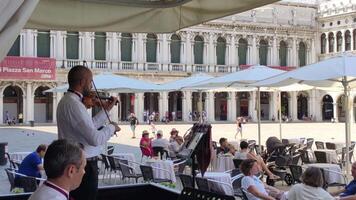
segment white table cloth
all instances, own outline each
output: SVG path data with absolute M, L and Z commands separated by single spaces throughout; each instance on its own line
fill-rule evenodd
M 326 154 L 326 159 L 328 163 L 338 163 L 338 157 L 336 151 L 337 150 L 323 149 L 317 149 L 319 150 L 314 150 L 314 152 L 325 152 Z
M 228 185 L 221 184 L 214 182 L 211 183 L 212 187 L 216 187 L 218 188 L 214 188 L 218 191 L 222 191 L 227 195 L 233 195 L 233 192 L 231 188 L 232 188 L 231 178 L 230 174 L 222 172 L 207 172 L 204 174 L 204 178 L 221 182 L 225 183 L 231 186 L 231 187 L 227 186 Z M 201 177 L 201 174 L 197 174 L 197 176 Z
M 344 179 L 342 175 L 340 174 L 338 174 L 343 172 L 342 171 L 339 165 L 335 164 L 323 163 L 315 163 L 313 164 L 306 164 L 305 166 L 309 167 L 310 166 L 316 167 L 324 169 L 326 179 L 328 183 L 344 183 Z M 334 173 L 337 172 L 339 172 L 338 173 Z
M 230 170 L 235 169 L 234 163 L 233 162 L 233 158 L 235 158 L 231 155 L 218 155 L 217 159 L 216 160 L 216 164 L 215 171 L 220 172 L 222 172 Z
M 171 182 L 176 182 L 176 177 L 175 177 L 173 161 L 169 160 L 149 160 L 148 159 L 147 164 L 153 167 L 164 169 L 164 170 L 157 169 L 153 168 L 153 174 L 155 178 L 164 179 L 168 179 L 173 181 Z M 163 171 L 166 170 L 168 171 Z
M 33 152 L 11 152 L 13 153 L 9 153 L 10 159 L 15 161 L 16 162 L 21 163 L 26 156 L 32 153 Z

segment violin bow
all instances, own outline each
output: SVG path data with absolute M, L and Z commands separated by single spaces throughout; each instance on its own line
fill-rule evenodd
M 101 98 L 97 98 L 99 99 L 100 106 L 104 111 L 109 122 L 109 123 L 113 123 L 112 122 L 108 113 L 106 109 L 104 108 L 103 103 Z M 94 80 L 92 80 L 92 84 L 95 92 L 97 96 L 98 97 L 99 97 L 99 93 L 96 86 L 94 82 Z M 83 61 L 83 65 L 88 68 L 87 63 L 86 61 Z M 115 136 L 117 136 L 116 131 L 114 132 Z

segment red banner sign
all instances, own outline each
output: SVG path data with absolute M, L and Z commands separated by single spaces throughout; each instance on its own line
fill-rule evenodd
M 0 79 L 4 79 L 27 80 L 56 80 L 56 72 L 55 59 L 47 58 L 39 58 L 25 57 L 7 56 L 0 64 Z

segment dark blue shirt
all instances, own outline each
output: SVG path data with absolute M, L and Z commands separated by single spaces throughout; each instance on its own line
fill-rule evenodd
M 18 173 L 24 174 L 28 176 L 37 177 L 39 177 L 40 179 L 41 175 L 40 172 L 38 168 L 38 165 L 42 164 L 42 161 L 40 156 L 35 152 L 34 152 L 25 157 L 25 158 L 22 162 L 19 168 Z
M 345 188 L 345 191 L 339 195 L 341 196 L 339 197 L 343 197 L 352 195 L 356 194 L 356 180 L 352 180 Z

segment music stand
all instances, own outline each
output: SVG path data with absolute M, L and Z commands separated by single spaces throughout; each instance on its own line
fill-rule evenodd
M 195 132 L 193 136 L 188 140 L 184 141 L 183 148 L 178 152 L 177 157 L 187 159 L 187 161 L 190 157 L 192 160 L 192 170 L 193 186 L 195 185 L 195 181 L 196 173 L 195 174 L 196 166 L 196 162 L 195 164 L 196 156 L 196 149 L 204 135 L 207 134 L 204 132 Z

